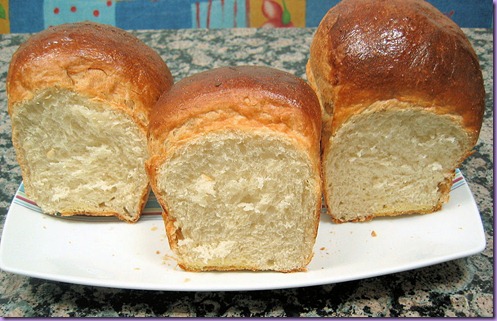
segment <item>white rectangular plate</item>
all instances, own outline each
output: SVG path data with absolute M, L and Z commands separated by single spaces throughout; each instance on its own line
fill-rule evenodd
M 267 272 L 185 272 L 178 267 L 169 248 L 159 208 L 152 197 L 147 206 L 148 212 L 135 224 L 124 223 L 113 218 L 95 218 L 83 217 L 61 218 L 43 214 L 26 200 L 21 187 L 15 196 L 7 216 L 0 245 L 0 268 L 5 271 L 33 277 L 78 284 L 131 289 L 190 291 L 216 291 L 276 289 L 319 285 L 360 279 L 423 267 L 475 254 L 483 250 L 486 243 L 480 215 L 472 195 L 463 177 L 458 170 L 451 193 L 450 201 L 438 213 L 390 218 L 379 218 L 369 222 L 334 224 L 323 210 L 313 256 L 306 272 L 289 273 Z

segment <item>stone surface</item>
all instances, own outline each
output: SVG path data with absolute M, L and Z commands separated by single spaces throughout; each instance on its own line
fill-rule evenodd
M 268 291 L 234 292 L 180 292 L 125 290 L 60 283 L 17 275 L 0 271 L 0 317 L 50 317 L 179 316 L 195 317 L 200 316 L 285 316 L 294 317 L 329 316 L 333 317 L 354 316 L 392 317 L 439 316 L 457 316 L 472 317 L 493 315 L 493 80 L 493 30 L 481 29 L 464 29 L 479 56 L 484 76 L 487 95 L 485 120 L 475 152 L 461 167 L 480 210 L 488 244 L 481 254 L 415 270 L 362 280 L 311 287 Z M 216 67 L 231 65 L 265 65 L 288 71 L 304 78 L 309 45 L 315 29 L 287 29 L 158 30 L 133 32 L 141 39 L 160 53 L 168 64 L 176 80 L 197 72 Z M 11 143 L 11 129 L 6 107 L 5 80 L 11 56 L 18 46 L 29 35 L 21 34 L 0 35 L 0 230 L 3 225 L 10 203 L 21 180 L 20 172 Z

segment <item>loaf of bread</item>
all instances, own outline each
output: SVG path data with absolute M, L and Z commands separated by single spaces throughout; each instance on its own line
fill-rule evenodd
M 167 65 L 157 53 L 129 33 L 111 26 L 85 22 L 52 27 L 33 36 L 20 46 L 13 56 L 7 78 L 8 111 L 12 121 L 12 138 L 27 194 L 47 213 L 66 216 L 74 215 L 115 216 L 125 221 L 134 222 L 138 220 L 150 189 L 144 163 L 148 157 L 146 139 L 150 110 L 162 93 L 172 86 L 172 77 Z
M 314 92 L 303 80 L 286 72 L 267 67 L 242 66 L 217 68 L 182 79 L 161 97 L 152 113 L 149 131 L 149 159 L 147 168 L 152 188 L 164 211 L 163 217 L 170 246 L 176 255 L 180 268 L 193 271 L 220 270 L 269 270 L 286 272 L 305 270 L 312 257 L 321 207 L 321 191 L 319 145 L 321 123 L 319 102 Z
M 455 170 L 471 152 L 478 139 L 484 110 L 484 87 L 478 59 L 470 43 L 457 25 L 427 2 L 420 0 L 344 0 L 329 10 L 318 27 L 312 41 L 307 69 L 307 78 L 318 95 L 323 113 L 322 159 L 325 202 L 332 217 L 336 222 L 363 221 L 379 216 L 390 216 L 413 213 L 429 213 L 439 210 L 448 199 Z

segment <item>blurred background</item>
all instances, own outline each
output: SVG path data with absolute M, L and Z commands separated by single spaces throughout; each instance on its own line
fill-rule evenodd
M 0 0 L 0 33 L 28 33 L 37 32 L 50 26 L 66 23 L 89 20 L 112 25 L 129 30 L 155 29 L 217 28 L 274 27 L 278 28 L 291 27 L 317 27 L 324 14 L 340 0 Z M 463 28 L 493 28 L 493 0 L 427 0 Z

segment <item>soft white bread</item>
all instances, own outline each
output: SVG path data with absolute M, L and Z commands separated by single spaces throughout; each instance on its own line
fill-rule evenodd
M 413 213 L 428 213 L 438 210 L 448 199 L 455 170 L 470 153 L 478 138 L 484 110 L 484 86 L 478 59 L 471 45 L 459 27 L 427 2 L 420 0 L 344 0 L 331 9 L 322 20 L 312 40 L 307 68 L 307 78 L 319 97 L 323 113 L 322 160 L 325 201 L 332 218 L 338 222 L 368 220 L 377 216 L 389 216 Z
M 46 213 L 67 216 L 72 215 L 115 216 L 130 223 L 138 220 L 149 192 L 149 186 L 144 164 L 148 156 L 146 137 L 150 110 L 163 92 L 169 89 L 172 84 L 172 76 L 166 64 L 157 53 L 129 33 L 114 27 L 93 23 L 75 23 L 49 28 L 29 38 L 13 55 L 7 79 L 8 110 L 12 123 L 12 140 L 21 169 L 26 192 Z
M 302 79 L 285 72 L 266 67 L 241 66 L 220 68 L 196 74 L 177 82 L 170 91 L 161 96 L 152 114 L 149 132 L 149 145 L 150 159 L 147 163 L 151 186 L 164 211 L 163 215 L 170 246 L 177 256 L 179 266 L 186 270 L 198 271 L 213 270 L 270 270 L 287 272 L 304 270 L 312 257 L 319 219 L 321 200 L 319 145 L 321 123 L 319 102 L 314 92 Z

